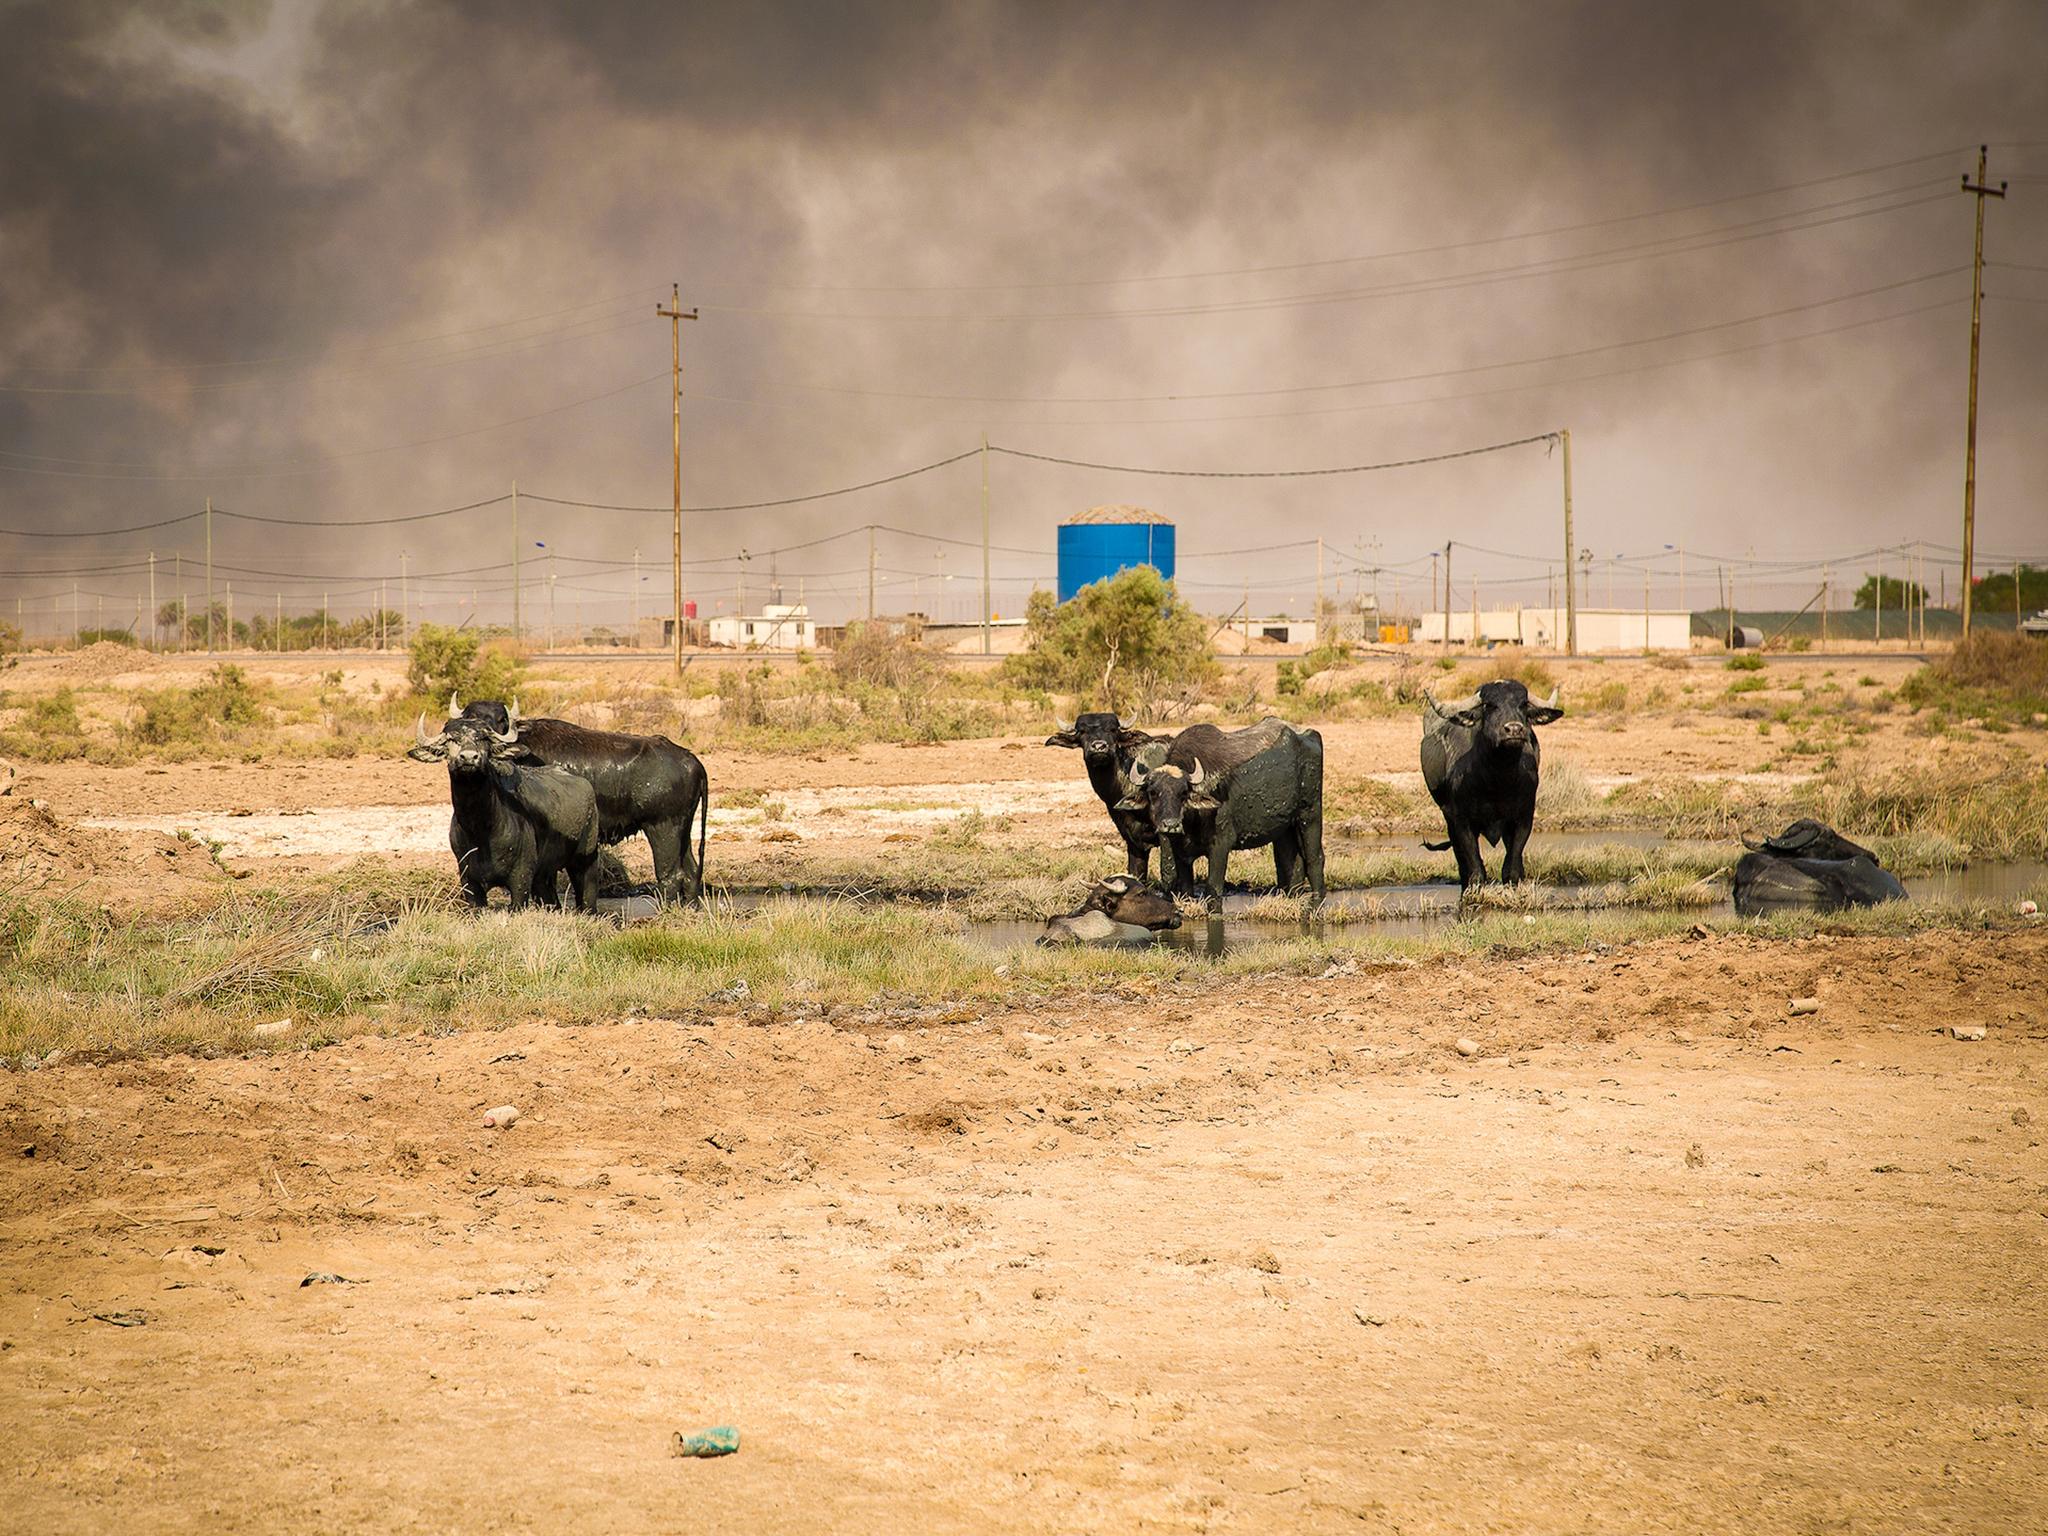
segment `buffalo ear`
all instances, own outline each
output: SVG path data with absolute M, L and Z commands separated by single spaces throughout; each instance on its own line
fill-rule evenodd
M 498 748 L 492 755 L 496 757 L 521 762 L 535 762 L 539 761 L 535 753 L 523 743 L 515 742 Z
M 1148 732 L 1123 725 L 1118 729 L 1117 744 L 1121 747 L 1135 749 L 1151 743 L 1155 738 Z
M 417 744 L 407 749 L 405 755 L 412 760 L 427 763 L 441 761 L 444 754 L 438 750 L 423 744 Z
M 1185 805 L 1185 809 L 1191 811 L 1213 811 L 1220 808 L 1220 801 L 1207 793 L 1198 791 L 1191 794 Z
M 1561 707 L 1555 707 L 1539 704 L 1531 704 L 1526 711 L 1526 716 L 1531 725 L 1548 725 L 1563 717 L 1566 711 Z
M 1080 748 L 1081 742 L 1072 727 L 1057 732 L 1045 740 L 1044 746 L 1074 749 Z
M 1115 810 L 1133 813 L 1143 812 L 1148 809 L 1148 802 L 1142 794 L 1133 791 L 1117 802 Z

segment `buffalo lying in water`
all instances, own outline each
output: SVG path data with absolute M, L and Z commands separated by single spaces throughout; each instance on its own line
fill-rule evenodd
M 1749 850 L 1736 865 L 1733 884 L 1736 911 L 1747 916 L 1781 905 L 1834 908 L 1875 905 L 1907 895 L 1898 879 L 1883 868 L 1872 853 L 1819 822 L 1803 817 L 1763 842 L 1743 841 Z
M 1131 875 L 1117 875 L 1098 881 L 1075 912 L 1050 918 L 1039 941 L 1043 946 L 1119 942 L 1140 938 L 1145 932 L 1179 928 L 1181 919 L 1173 901 Z

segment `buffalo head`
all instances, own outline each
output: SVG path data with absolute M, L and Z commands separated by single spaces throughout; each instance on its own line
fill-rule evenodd
M 1531 703 L 1525 684 L 1514 680 L 1499 680 L 1485 683 L 1469 697 L 1446 704 L 1425 689 L 1426 705 L 1436 719 L 1475 733 L 1483 746 L 1496 749 L 1516 749 L 1532 740 L 1533 726 L 1550 724 L 1564 715 L 1555 688 L 1547 701 Z
M 1062 723 L 1059 730 L 1043 744 L 1050 747 L 1079 748 L 1086 758 L 1114 758 L 1120 750 L 1132 750 L 1153 740 L 1148 733 L 1123 725 L 1114 711 L 1081 713 L 1071 725 Z
M 1173 900 L 1130 875 L 1115 875 L 1096 882 L 1075 916 L 1091 911 L 1101 912 L 1117 923 L 1154 930 L 1174 929 L 1180 926 L 1181 918 Z
M 484 720 L 465 713 L 448 720 L 441 731 L 430 737 L 424 730 L 424 712 L 416 720 L 416 741 L 406 754 L 417 761 L 443 761 L 452 772 L 468 775 L 482 772 L 492 758 L 525 760 L 532 756 L 518 741 L 519 718 L 516 703 L 509 710 L 503 730 Z M 457 701 L 451 696 L 451 706 Z
M 1217 802 L 1213 795 L 1202 791 L 1208 777 L 1199 761 L 1186 770 L 1168 762 L 1149 767 L 1143 760 L 1134 763 L 1129 776 L 1130 791 L 1118 805 L 1119 810 L 1147 812 L 1155 830 L 1162 836 L 1179 836 L 1184 832 L 1187 813 L 1215 810 Z

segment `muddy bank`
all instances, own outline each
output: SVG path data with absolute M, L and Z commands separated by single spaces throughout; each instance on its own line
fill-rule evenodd
M 1081 1003 L 980 1015 L 887 1009 L 357 1041 L 304 1055 L 65 1066 L 0 1076 L 0 1233 L 14 1257 L 0 1302 L 0 1469 L 24 1529 L 122 1527 L 800 1531 L 1703 1529 L 2027 1530 L 2048 1522 L 2038 1401 L 2047 1335 L 2035 1298 L 2048 1171 L 2039 1080 L 2048 1033 L 2034 1006 L 2048 934 L 1758 944 L 1738 938 L 1219 985 L 1152 985 Z M 669 1458 L 671 1431 L 737 1424 L 741 1454 L 708 1466 Z M 483 1130 L 481 1110 L 510 1101 L 525 1112 L 510 1132 Z M 1985 1022 L 1985 1042 L 1950 1039 L 1951 1019 Z M 1818 1016 L 1787 1019 L 1791 995 L 1821 997 Z

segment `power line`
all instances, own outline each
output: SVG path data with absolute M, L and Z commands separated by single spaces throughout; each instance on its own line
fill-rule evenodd
M 1646 346 L 1825 308 L 1954 275 L 1967 269 L 1958 265 L 1899 281 L 1726 320 L 1577 349 L 1463 367 L 1318 384 L 1283 386 L 1243 390 L 1119 396 L 1019 396 L 953 395 L 799 384 L 792 387 L 826 392 L 911 400 L 977 404 L 1107 405 L 1163 404 L 1198 401 L 1259 398 L 1338 391 L 1416 382 L 1575 359 L 1607 351 Z
M 613 389 L 519 416 L 456 432 L 323 456 L 293 465 L 264 466 L 214 466 L 174 473 L 128 474 L 103 473 L 98 470 L 58 470 L 0 461 L 0 470 L 68 478 L 85 478 L 136 481 L 193 481 L 283 478 L 322 473 L 335 465 L 362 458 L 458 440 L 537 420 L 615 397 L 669 375 L 656 374 L 634 380 Z M 97 461 L 30 455 L 0 448 L 0 457 L 36 457 L 49 462 L 94 465 L 109 469 L 145 468 L 139 461 Z
M 1557 433 L 1547 432 L 1498 443 L 1440 454 L 1376 463 L 1293 470 L 1236 471 L 1154 468 L 1107 464 L 1061 457 L 990 444 L 988 451 L 1036 461 L 1109 472 L 1196 478 L 1293 478 L 1352 474 L 1415 466 L 1479 456 L 1540 442 L 1555 442 Z
M 260 358 L 172 363 L 89 365 L 22 365 L 23 372 L 36 373 L 122 374 L 127 373 L 194 371 L 204 369 L 260 367 L 299 361 L 335 361 L 338 354 L 327 352 L 282 353 Z M 431 335 L 376 343 L 340 357 L 360 356 L 470 336 L 591 309 L 608 307 L 644 298 L 651 289 L 637 289 L 630 292 L 510 319 Z
M 763 291 L 881 293 L 1026 291 L 1063 288 L 1124 286 L 1132 284 L 1264 275 L 1431 255 L 1575 233 L 1724 206 L 1924 164 L 1964 152 L 1969 146 L 1962 147 L 1740 194 L 1647 211 L 1468 240 L 1344 256 L 1234 268 L 1145 275 L 977 284 L 872 284 L 864 285 L 736 283 L 709 283 L 709 288 L 751 288 Z
M 1286 309 L 1455 290 L 1533 277 L 1594 270 L 1635 261 L 1717 248 L 1943 201 L 1943 193 L 1930 193 L 1909 200 L 1763 230 L 1750 229 L 1755 224 L 1781 221 L 1798 215 L 1784 214 L 1724 227 L 1749 233 L 1669 237 L 1579 256 L 1545 258 L 1477 272 L 1363 287 L 1252 299 L 1104 309 L 977 312 L 784 310 L 757 306 L 704 304 L 705 311 L 772 318 L 986 322 L 1159 318 Z M 1658 244 L 1673 247 L 1662 251 L 1647 249 Z
M 734 504 L 685 506 L 684 512 L 719 512 L 763 509 L 807 503 L 852 494 L 916 477 L 975 456 L 981 450 L 977 447 L 936 461 L 891 475 L 835 489 L 791 497 Z M 639 505 L 607 504 L 521 493 L 523 498 L 559 505 L 601 510 L 635 512 L 667 511 L 671 508 Z

